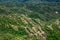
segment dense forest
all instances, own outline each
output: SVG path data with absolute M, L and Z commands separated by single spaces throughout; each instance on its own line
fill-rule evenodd
M 2 2 L 2 0 L 0 0 L 0 40 L 60 40 L 60 3 L 58 2 L 49 2 L 35 3 L 27 3 L 29 2 L 25 3 L 25 1 L 26 1 L 28 0 L 24 0 L 21 2 L 22 1 L 18 2 L 14 2 L 16 1 L 12 2 L 8 1 L 10 2 Z

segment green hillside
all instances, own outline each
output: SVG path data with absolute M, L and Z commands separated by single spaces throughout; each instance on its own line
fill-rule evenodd
M 31 4 L 17 3 L 0 3 L 0 40 L 60 40 L 60 4 L 59 6 L 60 3 L 46 3 L 32 4 Z

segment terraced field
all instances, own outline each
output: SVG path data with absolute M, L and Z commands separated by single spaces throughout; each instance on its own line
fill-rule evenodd
M 60 11 L 60 5 L 57 5 L 56 7 L 55 3 L 53 7 L 52 5 L 50 6 L 47 4 L 45 4 L 49 6 L 45 6 L 44 4 L 40 5 L 38 4 L 34 5 L 36 4 L 32 5 L 24 4 L 19 3 L 21 4 L 15 3 L 16 4 L 12 3 L 14 4 L 10 3 L 8 6 L 8 3 L 3 3 L 1 4 L 0 2 L 0 40 L 60 40 L 60 14 L 59 9 Z M 18 6 L 19 5 L 21 6 Z

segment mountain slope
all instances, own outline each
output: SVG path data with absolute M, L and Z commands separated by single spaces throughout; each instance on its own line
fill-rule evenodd
M 60 3 L 44 3 L 32 4 L 28 4 L 13 2 L 3 2 L 5 3 L 0 3 L 0 40 L 60 40 Z

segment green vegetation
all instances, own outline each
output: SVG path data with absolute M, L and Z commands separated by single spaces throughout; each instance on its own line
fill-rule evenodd
M 30 32 L 32 30 L 34 30 L 32 29 L 33 27 L 37 27 L 38 28 L 41 27 L 41 30 L 38 30 L 39 31 L 43 30 L 46 34 L 45 34 L 46 40 L 60 40 L 60 5 L 59 5 L 60 3 L 53 3 L 54 4 L 50 3 L 48 4 L 48 3 L 41 3 L 41 4 L 39 3 L 39 4 L 24 4 L 24 3 L 0 3 L 0 40 L 38 40 L 36 36 L 33 36 L 33 37 L 29 37 L 29 34 L 26 32 L 25 28 L 31 28 Z M 35 32 L 32 32 L 34 34 Z M 43 40 L 42 38 L 41 40 Z M 56 12 L 58 12 L 56 13 Z M 35 31 L 35 30 L 34 31 Z M 37 33 L 36 33 L 37 34 Z

